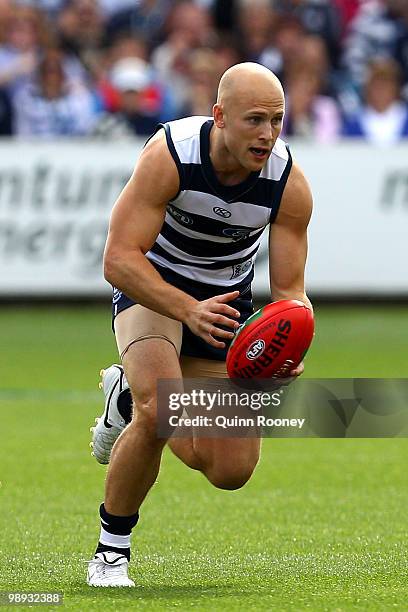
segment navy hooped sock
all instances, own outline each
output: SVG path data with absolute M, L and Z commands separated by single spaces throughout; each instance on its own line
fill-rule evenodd
M 128 516 L 118 516 L 108 513 L 102 502 L 99 511 L 101 522 L 101 529 L 99 542 L 95 553 L 101 552 L 112 551 L 125 555 L 128 560 L 130 560 L 130 542 L 131 532 L 138 522 L 139 517 L 139 513 Z
M 129 389 L 124 389 L 119 395 L 117 401 L 117 405 L 119 414 L 121 415 L 127 425 L 131 422 L 133 414 L 133 403 L 131 394 Z

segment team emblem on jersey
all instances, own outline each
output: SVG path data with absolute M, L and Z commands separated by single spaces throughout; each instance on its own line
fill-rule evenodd
M 231 217 L 231 212 L 221 207 L 213 207 L 213 212 L 219 216 L 223 218 L 227 218 Z
M 115 304 L 119 301 L 122 296 L 122 292 L 118 289 L 115 287 L 113 287 L 113 304 Z
M 193 223 L 193 219 L 187 215 L 171 205 L 168 205 L 168 210 L 171 216 L 177 220 L 179 222 L 185 225 L 192 225 Z
M 242 240 L 248 237 L 250 233 L 251 230 L 242 228 L 226 228 L 228 229 L 224 229 L 222 233 L 226 236 L 230 237 L 233 241 L 237 241 Z
M 251 259 L 242 263 L 233 265 L 232 268 L 232 274 L 230 278 L 231 279 L 233 279 L 240 276 L 249 270 L 252 264 L 252 260 Z

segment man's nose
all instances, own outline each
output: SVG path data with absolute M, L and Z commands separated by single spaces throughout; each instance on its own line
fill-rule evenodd
M 265 141 L 271 141 L 273 138 L 273 131 L 272 126 L 269 122 L 262 125 L 262 129 L 260 131 L 259 136 L 260 140 Z

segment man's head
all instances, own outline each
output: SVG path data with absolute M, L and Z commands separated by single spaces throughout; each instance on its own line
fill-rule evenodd
M 369 67 L 365 87 L 364 96 L 366 104 L 379 113 L 384 113 L 394 103 L 400 98 L 401 88 L 401 70 L 398 64 L 393 59 L 379 59 L 372 62 Z
M 64 95 L 66 89 L 67 83 L 64 67 L 64 57 L 62 52 L 57 49 L 49 49 L 51 50 L 46 50 L 38 66 L 38 81 L 40 85 L 43 96 L 50 100 L 56 99 Z
M 223 142 L 229 153 L 237 162 L 241 166 L 250 171 L 260 170 L 265 164 L 280 133 L 285 109 L 283 89 L 279 79 L 268 69 L 263 66 L 249 62 L 234 65 L 225 72 L 220 81 L 218 91 L 217 101 L 213 108 L 214 123 L 217 129 L 222 131 Z
M 127 57 L 120 60 L 113 65 L 110 76 L 110 81 L 117 91 L 119 95 L 119 105 L 121 112 L 129 115 L 136 114 L 140 111 L 140 105 L 141 93 L 150 85 L 151 79 L 149 69 L 149 65 L 142 59 L 135 57 Z

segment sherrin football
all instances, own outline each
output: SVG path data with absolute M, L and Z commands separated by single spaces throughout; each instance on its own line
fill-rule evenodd
M 281 300 L 269 304 L 255 312 L 246 321 L 238 330 L 229 348 L 226 361 L 229 378 L 243 378 L 248 379 L 286 377 L 303 359 L 312 341 L 314 332 L 314 321 L 312 311 L 303 302 L 295 300 Z

